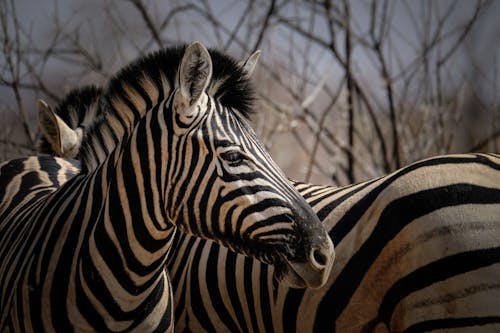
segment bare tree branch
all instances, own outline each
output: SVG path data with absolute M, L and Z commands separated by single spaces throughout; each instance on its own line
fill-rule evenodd
M 5 0 L 0 8 L 0 19 L 3 35 L 3 51 L 8 69 L 9 74 L 12 80 L 8 84 L 11 88 L 14 94 L 17 105 L 22 122 L 22 126 L 26 136 L 30 144 L 34 144 L 34 138 L 29 126 L 28 117 L 23 104 L 20 92 L 19 82 L 20 78 L 20 65 L 21 55 L 19 34 L 20 32 L 14 1 L 11 0 L 9 5 Z M 10 40 L 10 34 L 8 26 L 8 18 L 11 17 L 14 31 L 14 40 Z M 7 80 L 2 76 L 0 79 L 1 84 L 7 85 Z M 10 6 L 10 13 L 7 11 Z
M 141 0 L 129 0 L 135 7 L 139 12 L 148 29 L 153 37 L 158 46 L 163 47 L 164 47 L 164 44 L 160 36 L 160 32 L 156 27 L 148 13 L 147 10 Z

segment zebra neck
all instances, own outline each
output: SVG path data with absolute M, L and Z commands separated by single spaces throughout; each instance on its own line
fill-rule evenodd
M 126 143 L 130 138 L 134 129 L 149 111 L 141 98 L 138 94 L 133 100 L 135 104 L 130 104 L 126 105 L 121 97 L 115 97 L 112 107 L 108 108 L 86 133 L 79 154 L 79 158 L 82 162 L 82 167 L 83 171 L 89 173 L 98 168 L 121 143 Z M 147 105 L 154 103 L 155 107 L 159 105 L 156 99 L 152 102 L 148 102 Z
M 161 214 L 157 214 L 159 206 L 151 207 L 145 202 L 149 189 L 143 188 L 144 181 L 127 162 L 126 157 L 114 164 L 114 152 L 106 162 L 86 179 L 90 193 L 89 197 L 96 196 L 92 201 L 92 210 L 99 212 L 97 217 L 93 217 L 85 229 L 89 232 L 88 241 L 82 244 L 80 257 L 74 282 L 70 285 L 70 295 L 81 295 L 98 309 L 100 304 L 116 304 L 122 314 L 122 319 L 109 318 L 113 326 L 125 329 L 151 319 L 141 317 L 148 313 L 156 313 L 158 318 L 154 320 L 159 322 L 171 317 L 169 305 L 171 289 L 165 265 L 176 231 L 175 227 L 165 222 Z M 74 318 L 85 316 L 84 310 L 76 304 Z M 104 312 L 100 314 L 104 318 L 108 315 Z
M 174 225 L 170 223 L 165 213 L 164 186 L 159 186 L 164 180 L 157 180 L 156 168 L 161 168 L 161 161 L 151 160 L 142 149 L 136 146 L 135 134 L 129 143 L 122 145 L 110 155 L 103 169 L 106 173 L 108 186 L 103 208 L 104 223 L 112 223 L 108 227 L 118 228 L 118 232 L 123 232 L 122 241 L 129 243 L 131 249 L 136 249 L 140 252 L 134 254 L 143 265 L 150 264 L 167 254 L 175 229 Z
M 172 84 L 172 79 L 167 79 L 165 75 L 159 74 L 159 77 L 154 79 L 145 71 L 134 74 L 138 77 L 133 80 L 119 80 L 115 78 L 103 97 L 103 101 L 100 106 L 102 108 L 100 117 L 88 129 L 82 142 L 79 158 L 82 162 L 82 169 L 86 172 L 90 172 L 94 170 L 105 161 L 110 154 L 119 144 L 128 140 L 137 125 L 151 109 L 156 107 L 169 96 Z

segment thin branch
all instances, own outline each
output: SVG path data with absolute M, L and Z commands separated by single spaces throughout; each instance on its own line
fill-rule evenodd
M 242 13 L 237 22 L 238 22 L 237 26 L 235 28 L 232 32 L 225 44 L 223 48 L 224 50 L 228 50 L 231 44 L 234 40 L 246 19 L 248 15 L 249 11 L 250 13 L 255 2 L 253 0 L 249 0 L 251 1 L 248 1 L 247 6 Z
M 164 47 L 164 44 L 160 36 L 160 32 L 156 27 L 148 13 L 148 12 L 141 0 L 129 0 L 135 7 L 139 12 L 140 13 L 143 20 L 158 46 L 163 47 Z
M 392 156 L 394 156 L 395 162 L 395 168 L 399 169 L 401 165 L 399 147 L 400 146 L 397 128 L 396 110 L 395 109 L 393 92 L 392 81 L 390 77 L 387 63 L 382 48 L 382 44 L 386 29 L 383 27 L 388 25 L 387 20 L 387 15 L 383 14 L 380 23 L 380 32 L 378 36 L 376 36 L 375 29 L 375 21 L 377 8 L 376 5 L 376 0 L 372 0 L 371 17 L 370 32 L 369 32 L 372 42 L 372 46 L 379 60 L 382 79 L 385 85 L 389 110 L 393 146 L 392 149 Z M 384 2 L 383 13 L 387 13 L 387 0 Z
M 337 103 L 339 97 L 344 86 L 344 81 L 343 80 L 339 87 L 333 98 L 331 98 L 330 102 L 324 110 L 318 122 L 318 128 L 315 137 L 313 147 L 311 152 L 306 174 L 306 182 L 310 181 L 311 174 L 315 159 L 320 143 L 321 135 L 325 127 L 325 123 L 328 115 L 333 110 L 333 106 Z M 349 166 L 347 171 L 349 176 Z
M 262 27 L 252 49 L 252 53 L 258 50 L 259 47 L 262 42 L 262 40 L 267 29 L 269 24 L 270 19 L 272 16 L 275 10 L 275 6 L 276 2 L 275 0 L 271 0 L 271 3 L 265 17 L 263 21 Z
M 350 23 L 350 5 L 348 0 L 344 0 L 344 8 L 345 12 L 344 17 L 345 47 L 345 71 L 347 86 L 348 131 L 348 144 L 350 148 L 347 157 L 347 174 L 349 182 L 352 183 L 355 181 L 354 170 L 354 160 L 353 156 L 354 144 L 354 107 L 353 98 L 354 90 L 353 85 L 351 64 L 352 60 L 351 30 Z M 325 1 L 325 9 L 328 13 L 330 9 L 329 0 Z M 334 38 L 333 34 L 332 38 Z
M 498 130 L 487 137 L 483 139 L 476 144 L 471 148 L 467 151 L 470 152 L 476 152 L 481 151 L 481 150 L 486 148 L 489 143 L 494 142 L 499 139 L 500 139 L 500 129 Z
M 10 86 L 14 94 L 16 103 L 18 108 L 22 123 L 22 126 L 30 144 L 34 144 L 34 139 L 29 124 L 28 119 L 22 100 L 19 88 L 20 54 L 19 25 L 17 18 L 14 1 L 11 0 L 10 5 L 11 13 L 8 13 L 8 6 L 5 2 L 3 6 L 0 6 L 0 18 L 2 29 L 4 35 L 3 46 L 3 51 L 8 69 L 12 79 Z M 9 36 L 8 17 L 12 17 L 15 37 L 13 42 Z M 3 77 L 0 81 L 7 82 Z

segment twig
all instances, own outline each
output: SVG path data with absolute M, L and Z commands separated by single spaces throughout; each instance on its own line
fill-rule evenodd
M 252 51 L 253 52 L 257 51 L 261 43 L 265 33 L 268 27 L 270 19 L 274 13 L 276 1 L 275 0 L 271 0 L 271 3 L 265 17 L 263 21 L 263 23 L 256 41 L 253 46 Z
M 160 36 L 160 32 L 156 27 L 148 13 L 147 10 L 141 0 L 130 0 L 130 1 L 140 13 L 142 18 L 151 34 L 156 42 L 160 47 L 164 47 L 164 44 Z

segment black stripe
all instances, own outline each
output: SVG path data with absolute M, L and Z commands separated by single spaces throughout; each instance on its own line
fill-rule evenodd
M 283 323 L 283 328 L 284 332 L 296 332 L 297 328 L 296 325 L 299 317 L 298 312 L 300 305 L 306 289 L 295 289 L 289 288 L 288 292 L 287 292 L 283 310 L 282 318 L 281 319 Z
M 172 300 L 171 302 L 169 297 L 169 301 L 166 307 L 163 318 L 159 320 L 159 324 L 157 328 L 152 332 L 155 333 L 162 333 L 167 332 L 168 328 L 173 327 L 174 327 L 175 320 L 176 319 L 171 317 L 172 311 L 172 309 L 174 305 Z M 172 318 L 174 320 L 174 322 L 172 322 Z M 167 277 L 168 279 L 168 274 Z
M 88 298 L 84 292 L 82 288 L 82 282 L 78 274 L 75 278 L 76 294 L 75 298 L 75 302 L 80 312 L 91 324 L 92 328 L 99 332 L 106 332 L 107 330 L 104 320 L 99 314 Z M 65 332 L 71 326 L 67 326 L 65 330 L 61 330 L 61 332 Z M 61 329 L 61 327 L 58 328 Z
M 190 182 L 195 178 L 195 184 L 199 185 L 205 175 L 210 164 L 211 156 L 206 156 L 202 161 L 200 158 L 200 147 L 196 137 L 195 137 L 185 143 L 190 143 L 191 150 L 191 154 L 183 158 L 179 156 L 179 158 L 183 161 L 182 168 L 179 173 L 180 177 L 179 178 L 180 184 L 176 185 L 179 194 L 175 203 L 176 207 L 181 205 L 188 200 L 187 203 L 191 203 L 195 206 L 199 206 L 195 199 L 198 191 L 203 189 L 199 186 L 193 186 L 190 188 Z M 210 221 L 205 221 L 205 223 L 200 223 L 201 230 L 197 230 L 197 220 L 194 213 L 194 209 L 188 209 L 188 221 L 181 221 L 187 225 L 188 225 L 192 233 L 196 234 L 200 233 L 206 236 L 210 235 L 208 229 Z M 195 173 L 195 168 L 201 163 L 203 163 L 202 169 L 200 173 Z M 201 206 L 199 212 L 206 212 L 206 206 Z M 210 182 L 208 188 L 213 184 Z
M 241 301 L 237 293 L 238 288 L 237 287 L 238 281 L 236 281 L 236 275 L 235 273 L 237 268 L 236 261 L 238 254 L 231 251 L 226 251 L 225 270 L 225 276 L 228 293 L 230 300 L 230 304 L 231 304 L 235 314 L 235 318 L 241 329 L 240 331 L 246 332 L 245 319 L 244 313 Z
M 160 258 L 150 266 L 146 267 L 138 260 L 130 246 L 130 242 L 127 232 L 127 228 L 124 223 L 125 217 L 117 187 L 109 190 L 108 200 L 110 208 L 109 213 L 111 216 L 112 226 L 121 249 L 128 268 L 141 276 L 145 276 L 156 270 L 161 264 L 162 258 Z M 106 232 L 103 221 L 96 226 L 102 231 L 93 233 L 96 240 L 96 245 L 107 264 L 116 269 L 115 273 L 126 270 L 126 267 L 120 267 L 121 261 L 117 260 L 115 246 Z M 143 223 L 132 223 L 134 233 L 142 245 L 147 244 L 149 249 L 157 249 L 165 245 L 165 241 L 162 242 L 151 237 Z M 128 182 L 129 186 L 125 189 L 128 197 L 133 221 L 142 221 L 142 215 L 137 192 L 135 182 Z M 128 279 L 124 280 L 128 275 L 120 276 L 117 276 L 123 284 L 128 280 L 128 286 L 132 288 L 131 280 Z M 123 172 L 126 179 L 133 179 L 133 172 L 128 176 L 125 168 Z M 151 280 L 143 286 L 145 289 Z
M 378 321 L 383 322 L 389 325 L 392 314 L 395 308 L 399 303 L 403 299 L 412 293 L 427 287 L 433 284 L 450 278 L 454 276 L 495 264 L 500 263 L 500 247 L 474 250 L 444 257 L 431 263 L 417 269 L 399 280 L 388 290 L 383 299 L 378 312 Z
M 445 329 L 473 327 L 475 332 L 479 332 L 481 330 L 481 326 L 485 326 L 495 324 L 500 324 L 500 316 L 485 316 L 483 317 L 471 317 L 455 318 L 439 319 L 431 320 L 420 322 L 409 327 L 402 332 L 405 333 L 413 333 L 426 332 Z M 498 326 L 496 329 L 500 329 Z
M 256 315 L 256 311 L 251 310 L 255 308 L 254 291 L 252 286 L 253 280 L 252 271 L 253 263 L 253 259 L 246 256 L 244 258 L 243 272 L 244 270 L 244 287 L 246 298 L 246 302 L 248 306 L 248 310 L 250 315 L 250 321 L 251 327 L 247 327 L 247 330 L 254 332 L 258 330 L 258 323 Z
M 339 205 L 347 200 L 359 192 L 363 190 L 373 183 L 379 179 L 374 180 L 370 181 L 364 183 L 353 190 L 350 190 L 346 193 L 335 200 L 331 201 L 317 212 L 318 218 L 323 222 L 329 214 Z M 321 202 L 325 198 L 323 196 L 316 201 L 310 202 L 309 203 L 312 207 L 316 204 Z M 325 197 L 328 199 L 334 193 L 328 193 Z
M 144 113 L 151 109 L 153 105 L 151 98 L 144 88 L 143 84 L 144 78 L 139 76 L 138 79 L 128 81 L 128 85 L 130 85 L 143 99 L 146 105 L 145 108 Z M 145 79 L 149 81 L 149 77 L 145 77 L 147 78 Z
M 145 194 L 138 190 L 137 177 L 133 168 L 133 158 L 129 149 L 122 155 L 122 169 L 123 181 L 125 188 L 121 190 L 125 190 L 128 201 L 128 207 L 130 211 L 132 221 L 144 221 L 143 214 L 141 207 L 141 197 Z M 165 246 L 165 240 L 160 239 L 156 239 L 152 236 L 144 223 L 133 223 L 132 226 L 136 237 L 139 243 L 150 252 L 155 252 Z M 110 191 L 110 214 L 123 214 L 123 209 L 121 200 L 118 193 L 120 191 L 117 187 L 117 182 L 113 181 Z M 140 274 L 146 275 L 153 270 L 145 270 L 142 264 L 135 260 L 131 250 L 131 252 L 126 255 L 127 261 L 136 265 L 133 270 Z M 119 230 L 115 227 L 116 232 L 120 241 L 121 248 L 130 248 L 128 236 L 125 230 Z M 148 166 L 146 169 L 141 169 L 144 181 L 146 182 L 150 179 Z M 141 158 L 141 164 L 146 163 L 147 158 Z M 150 183 L 143 183 L 146 188 L 151 187 Z M 111 194 L 113 191 L 113 200 L 111 200 Z M 125 221 L 124 217 L 118 221 Z M 146 202 L 151 200 L 145 200 Z
M 224 272 L 218 268 L 218 260 L 219 256 L 223 257 L 225 255 L 218 250 L 222 248 L 213 242 L 200 240 L 199 247 L 209 246 L 210 250 L 208 256 L 207 261 L 202 264 L 206 267 L 205 275 L 200 279 L 205 279 L 208 287 L 207 290 L 210 296 L 209 301 L 212 303 L 215 310 L 230 332 L 238 332 L 238 327 L 229 313 L 223 301 L 223 298 L 218 287 L 219 286 L 218 282 Z M 198 275 L 192 275 L 196 281 L 198 279 Z M 193 265 L 200 265 L 196 260 Z M 216 286 L 217 288 L 211 288 L 211 286 Z M 206 322 L 210 320 L 205 317 Z M 227 290 L 229 294 L 231 291 Z M 234 290 L 235 294 L 236 290 Z
M 142 177 L 142 184 L 143 189 L 139 199 L 143 198 L 147 213 L 150 217 L 156 229 L 160 230 L 163 228 L 156 219 L 155 208 L 161 202 L 154 202 L 153 187 L 157 184 L 152 184 L 152 179 L 150 162 L 149 157 L 150 151 L 156 147 L 149 145 L 148 136 L 153 134 L 148 132 L 151 127 L 147 117 L 143 117 L 136 127 L 135 143 L 131 143 L 130 146 L 131 150 L 136 149 L 140 166 L 139 172 Z M 150 238 L 150 232 L 145 228 L 137 228 L 138 234 L 138 241 L 151 252 L 155 252 L 163 246 L 163 242 L 149 243 Z M 138 182 L 140 178 L 136 176 L 135 178 L 124 179 L 124 184 L 128 184 L 130 182 Z M 133 202 L 132 205 L 140 205 L 141 201 Z M 154 246 L 154 248 L 149 248 L 150 244 Z M 133 169 L 131 164 L 129 169 Z M 157 188 L 158 191 L 161 187 Z M 154 142 L 154 137 L 152 141 Z
M 261 302 L 260 305 L 261 306 L 260 310 L 262 315 L 262 319 L 264 324 L 265 332 L 273 332 L 273 319 L 272 315 L 271 304 L 275 304 L 275 300 L 271 299 L 271 295 L 269 293 L 268 274 L 268 270 L 270 266 L 254 260 L 254 265 L 258 267 L 260 272 L 259 275 L 260 297 Z
M 75 251 L 75 245 L 78 244 L 78 239 L 81 235 L 81 222 L 78 221 L 78 217 L 82 218 L 85 214 L 87 200 L 92 200 L 91 211 L 89 221 L 96 221 L 98 212 L 96 208 L 96 201 L 101 201 L 98 193 L 94 193 L 93 197 L 89 196 L 90 192 L 85 192 L 85 187 L 80 187 L 82 193 L 82 204 L 77 208 L 68 203 L 63 216 L 68 216 L 73 209 L 78 209 L 76 221 L 72 221 L 70 229 L 66 238 L 59 258 L 57 264 L 51 283 L 52 287 L 50 295 L 50 304 L 52 311 L 52 322 L 56 331 L 64 332 L 68 331 L 71 326 L 66 309 L 66 304 L 69 285 L 70 271 L 74 257 L 77 253 Z M 49 261 L 55 244 L 55 240 L 48 239 L 47 246 L 44 250 L 44 263 L 41 267 L 46 269 L 49 265 Z M 88 232 L 93 228 L 90 224 L 88 228 L 85 232 L 85 239 L 88 240 Z M 58 223 L 64 225 L 67 221 L 63 218 L 59 218 Z M 96 177 L 96 182 L 100 182 L 100 177 Z
M 194 249 L 194 253 L 192 262 L 195 263 L 191 267 L 191 277 L 189 287 L 191 298 L 191 308 L 195 316 L 198 320 L 201 326 L 206 330 L 210 332 L 214 332 L 216 331 L 212 323 L 204 305 L 202 302 L 203 298 L 201 295 L 198 276 L 199 278 L 200 261 L 204 246 L 199 246 L 207 244 L 199 243 Z M 208 265 L 206 269 L 209 269 Z
M 196 238 L 181 233 L 177 231 L 175 234 L 175 238 L 172 245 L 175 250 L 170 252 L 168 256 L 168 261 L 166 265 L 172 284 L 173 288 L 172 290 L 177 299 L 179 300 L 174 309 L 176 321 L 178 320 L 185 309 L 186 294 L 188 289 L 187 283 L 188 267 L 183 263 L 188 263 L 188 258 L 191 253 L 193 245 L 196 240 Z M 179 261 L 179 265 L 177 271 L 172 271 L 173 264 L 177 262 L 175 259 L 179 258 L 181 246 L 187 241 L 188 243 Z M 184 279 L 184 284 L 182 289 L 179 289 L 181 285 L 181 279 Z
M 387 243 L 395 237 L 401 229 L 419 217 L 441 208 L 446 207 L 472 203 L 481 204 L 500 203 L 500 191 L 469 184 L 456 184 L 422 191 L 392 201 L 384 210 L 371 235 L 347 263 L 333 285 L 325 295 L 319 305 L 314 331 L 321 332 L 323 328 L 318 324 L 323 322 L 323 318 L 337 318 L 345 308 L 365 274 Z M 352 209 L 346 216 L 355 215 L 356 221 L 352 221 L 353 225 L 359 219 L 359 215 L 363 214 L 369 207 L 365 207 L 362 211 L 353 213 Z M 367 197 L 374 201 L 373 191 Z
M 163 144 L 166 144 L 161 140 L 162 136 L 160 135 L 152 138 L 153 146 L 149 148 L 153 149 L 154 157 L 154 161 L 156 169 L 156 184 L 151 184 L 151 186 L 156 186 L 159 192 L 160 199 L 161 201 L 156 204 L 161 205 L 162 209 L 160 209 L 161 215 L 164 221 L 167 221 L 165 209 L 162 207 L 165 207 L 165 194 L 160 190 L 165 188 L 166 184 L 162 184 L 162 165 L 164 164 L 163 159 Z M 161 130 L 159 118 L 156 115 L 155 117 L 151 117 L 150 128 L 151 133 L 161 133 Z M 159 112 L 158 109 L 162 104 L 158 104 L 152 112 Z M 157 224 L 155 220 L 155 225 Z
M 387 176 L 383 182 L 360 200 L 354 204 L 351 208 L 337 224 L 331 229 L 329 233 L 335 246 L 340 243 L 345 236 L 355 227 L 357 222 L 368 208 L 377 198 L 380 193 L 397 179 L 403 176 L 421 168 L 433 166 L 441 166 L 447 164 L 457 165 L 483 162 L 487 165 L 493 168 L 500 168 L 500 166 L 495 164 L 489 160 L 481 156 L 455 157 L 457 156 L 445 156 L 417 162 L 397 171 L 391 175 Z
M 116 111 L 116 115 L 120 115 L 119 118 L 129 118 L 124 116 L 125 113 L 128 113 L 133 116 L 132 122 L 132 126 L 141 118 L 140 111 L 136 109 L 135 105 L 130 99 L 129 95 L 125 91 L 124 86 L 130 86 L 129 82 L 118 82 L 113 88 L 117 90 L 110 92 L 119 96 L 118 99 L 124 104 L 125 104 L 128 109 L 126 110 L 121 109 Z M 110 105 L 114 108 L 113 104 Z M 132 89 L 133 91 L 133 86 Z

